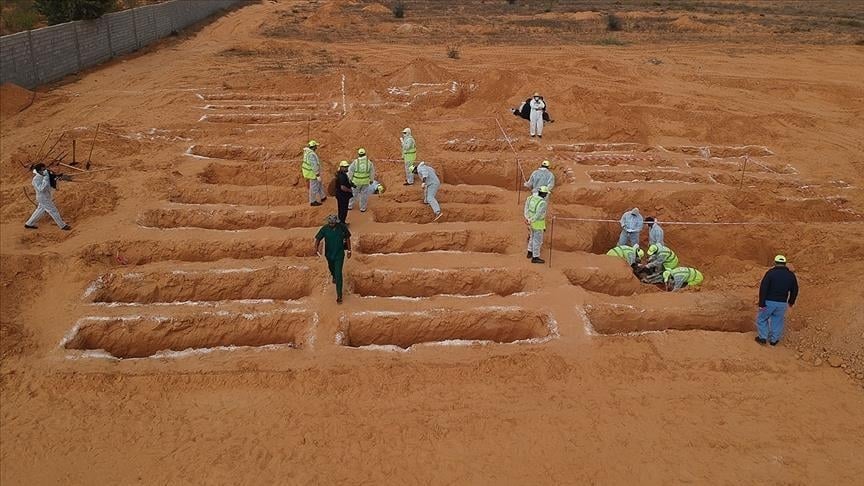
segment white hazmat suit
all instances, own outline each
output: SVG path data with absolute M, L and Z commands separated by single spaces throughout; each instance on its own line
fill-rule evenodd
M 50 185 L 50 176 L 48 170 L 44 169 L 44 175 L 40 174 L 34 170 L 34 176 L 32 180 L 32 184 L 36 192 L 36 196 L 37 208 L 25 224 L 27 227 L 35 227 L 36 223 L 47 213 L 51 216 L 54 221 L 61 229 L 67 227 L 53 201 L 52 189 Z
M 538 97 L 534 97 L 530 102 L 530 107 L 531 109 L 529 122 L 530 128 L 530 133 L 531 137 L 537 136 L 542 138 L 543 127 L 544 123 L 543 118 L 543 110 L 547 107 L 544 101 Z

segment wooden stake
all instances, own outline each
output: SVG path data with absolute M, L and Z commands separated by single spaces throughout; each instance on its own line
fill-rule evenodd
M 85 167 L 88 171 L 89 170 L 92 158 L 92 153 L 95 146 L 95 142 L 99 132 L 99 130 L 101 123 L 98 123 L 94 135 L 93 141 L 91 143 L 91 148 L 89 152 L 87 161 Z

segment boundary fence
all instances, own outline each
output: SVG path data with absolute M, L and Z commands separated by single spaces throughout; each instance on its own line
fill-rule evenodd
M 203 19 L 223 9 L 239 4 L 245 0 L 173 0 L 163 3 L 144 6 L 104 15 L 98 19 L 70 22 L 0 37 L 0 83 L 11 82 L 27 88 L 33 88 L 140 49 Z

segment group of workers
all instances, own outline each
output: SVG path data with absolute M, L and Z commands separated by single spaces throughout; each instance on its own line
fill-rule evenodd
M 622 214 L 619 222 L 621 229 L 617 246 L 608 251 L 607 255 L 623 259 L 632 267 L 634 273 L 643 283 L 656 284 L 664 284 L 667 290 L 673 291 L 688 287 L 698 287 L 704 280 L 703 274 L 695 268 L 680 265 L 679 259 L 676 253 L 665 243 L 663 230 L 656 218 L 652 217 L 643 218 L 638 208 L 634 208 Z M 648 239 L 647 262 L 643 263 L 646 253 L 640 247 L 641 232 L 646 225 L 648 229 Z

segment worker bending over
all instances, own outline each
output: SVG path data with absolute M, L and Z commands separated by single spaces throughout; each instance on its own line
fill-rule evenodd
M 685 287 L 696 287 L 702 284 L 704 278 L 702 273 L 693 268 L 687 267 L 678 267 L 663 272 L 663 281 L 666 285 L 667 291 L 672 291 L 684 288 Z
M 524 183 L 524 187 L 528 188 L 532 193 L 536 194 L 541 186 L 547 187 L 550 193 L 554 189 L 555 183 L 555 177 L 550 168 L 550 163 L 548 160 L 544 160 L 538 169 L 534 170 L 528 180 Z
M 542 186 L 538 189 L 538 194 L 533 194 L 527 198 L 524 209 L 524 216 L 526 223 L 529 227 L 529 233 L 527 257 L 531 258 L 531 262 L 541 264 L 546 262 L 540 256 L 546 224 L 545 219 L 547 211 L 547 202 L 545 199 L 549 192 L 548 187 Z
M 348 210 L 353 209 L 355 200 L 359 198 L 360 211 L 364 213 L 367 209 L 369 191 L 369 186 L 371 182 L 375 177 L 375 170 L 373 162 L 368 159 L 365 148 L 359 148 L 357 153 L 358 157 L 351 162 L 348 169 L 348 176 L 353 185 L 353 196 L 349 203 Z
M 414 174 L 412 170 L 416 156 L 416 143 L 414 139 L 410 128 L 405 128 L 400 139 L 401 147 L 405 170 L 406 181 L 403 185 L 412 185 L 414 182 Z
M 648 262 L 645 268 L 647 275 L 643 278 L 643 282 L 650 283 L 658 283 L 663 281 L 663 272 L 675 269 L 679 266 L 679 259 L 673 250 L 668 247 L 654 244 L 649 246 L 648 251 Z
M 629 245 L 619 245 L 609 250 L 606 255 L 617 257 L 622 259 L 627 262 L 630 266 L 635 268 L 641 261 L 645 253 L 639 247 L 639 245 L 627 246 Z
M 437 193 L 440 187 L 440 181 L 434 169 L 421 160 L 417 166 L 412 168 L 412 173 L 417 174 L 421 179 L 424 192 L 424 204 L 429 204 L 435 216 L 433 221 L 437 221 L 443 216 L 437 197 Z
M 307 145 L 303 150 L 303 159 L 301 168 L 302 174 L 308 185 L 309 189 L 309 201 L 311 206 L 321 206 L 323 201 L 327 198 L 321 179 L 321 165 L 316 151 L 320 143 L 314 140 L 310 140 Z

